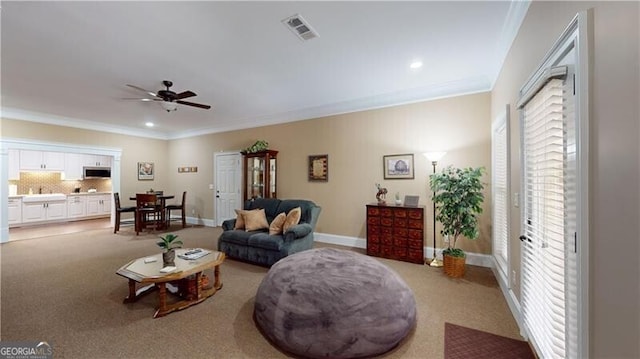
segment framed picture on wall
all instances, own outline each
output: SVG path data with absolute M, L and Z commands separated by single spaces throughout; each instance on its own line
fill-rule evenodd
M 328 182 L 328 157 L 327 153 L 322 155 L 313 155 L 309 156 L 308 173 L 308 180 L 311 181 Z
M 153 180 L 154 178 L 154 163 L 152 162 L 138 162 L 138 180 Z
M 387 155 L 383 156 L 384 179 L 414 179 L 414 163 L 413 154 L 398 154 L 396 155 Z

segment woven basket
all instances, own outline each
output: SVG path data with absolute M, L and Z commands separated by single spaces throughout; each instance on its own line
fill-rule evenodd
M 188 277 L 175 282 L 178 288 L 178 294 L 188 299 L 188 300 L 192 300 L 196 298 L 196 287 L 195 274 Z M 206 274 L 202 274 L 200 278 L 200 290 L 206 289 L 209 285 L 209 279 Z
M 455 257 L 447 255 L 443 255 L 443 260 L 444 272 L 448 275 L 452 277 L 459 278 L 464 276 L 465 270 L 465 262 L 466 262 L 464 257 Z

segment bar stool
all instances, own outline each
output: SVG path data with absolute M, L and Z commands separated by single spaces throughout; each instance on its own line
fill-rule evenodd
M 115 192 L 114 193 L 115 212 L 115 216 L 114 235 L 118 230 L 119 232 L 121 221 L 121 214 L 124 213 L 128 212 L 133 213 L 137 210 L 135 206 L 121 207 L 119 195 L 119 193 Z
M 171 217 L 171 211 L 173 210 L 177 210 L 181 211 L 182 228 L 186 227 L 185 207 L 186 199 L 186 191 L 184 191 L 182 196 L 182 200 L 181 204 L 176 204 L 168 205 L 164 208 L 166 208 L 167 222 L 167 227 L 171 226 L 170 225 Z
M 152 225 L 155 230 L 162 228 L 162 213 L 163 209 L 157 204 L 158 199 L 156 194 L 140 194 L 136 194 L 136 210 L 135 208 L 136 216 L 135 222 L 136 230 L 136 235 L 145 228 Z

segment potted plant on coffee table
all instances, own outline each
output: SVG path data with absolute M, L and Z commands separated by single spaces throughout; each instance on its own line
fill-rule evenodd
M 163 264 L 166 266 L 171 266 L 175 265 L 175 248 L 181 248 L 183 244 L 182 240 L 177 240 L 178 236 L 173 234 L 166 234 L 164 237 L 160 236 L 161 241 L 158 241 L 157 244 L 160 248 L 164 249 L 163 256 Z
M 464 274 L 466 253 L 456 245 L 461 236 L 471 239 L 477 239 L 479 234 L 478 227 L 478 217 L 482 213 L 483 193 L 484 185 L 481 180 L 485 167 L 471 168 L 455 168 L 450 166 L 445 168 L 439 173 L 435 173 L 430 176 L 430 186 L 433 193 L 433 200 L 437 210 L 436 218 L 442 225 L 441 235 L 449 237 L 448 247 L 442 251 L 445 273 L 453 277 L 462 277 Z

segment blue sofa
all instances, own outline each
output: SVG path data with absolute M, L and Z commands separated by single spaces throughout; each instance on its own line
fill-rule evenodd
M 264 209 L 269 225 L 279 213 L 287 213 L 297 207 L 301 207 L 301 215 L 299 223 L 293 226 L 281 235 L 270 235 L 268 229 L 253 231 L 246 231 L 242 229 L 234 229 L 236 219 L 225 220 L 222 225 L 223 231 L 218 240 L 218 250 L 225 253 L 229 257 L 269 267 L 279 260 L 291 254 L 313 248 L 313 234 L 321 208 L 313 202 L 308 200 L 292 199 L 287 200 L 258 198 L 244 202 L 244 210 Z

